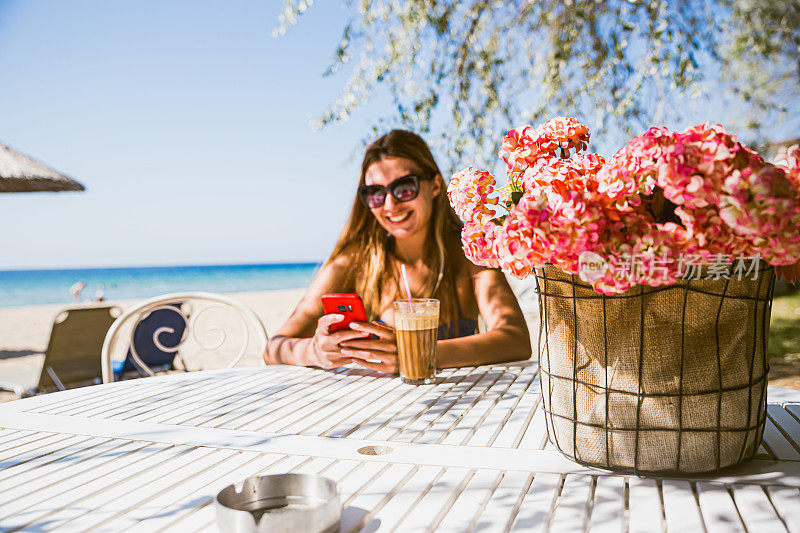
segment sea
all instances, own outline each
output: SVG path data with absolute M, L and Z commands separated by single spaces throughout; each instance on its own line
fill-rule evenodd
M 74 302 L 70 289 L 74 284 L 83 281 L 86 285 L 81 294 L 81 301 L 90 301 L 101 295 L 107 300 L 116 300 L 146 298 L 168 293 L 186 291 L 224 293 L 289 289 L 306 287 L 313 279 L 321 265 L 317 263 L 283 263 L 279 264 L 250 264 L 182 266 L 133 267 L 33 270 L 0 270 L 0 307 L 63 303 Z

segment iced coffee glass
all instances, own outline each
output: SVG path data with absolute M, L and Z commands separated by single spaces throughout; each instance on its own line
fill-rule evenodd
M 394 301 L 394 318 L 398 350 L 399 367 L 401 378 L 405 383 L 417 385 L 433 383 L 435 379 L 436 361 L 436 346 L 438 334 L 439 306 L 439 301 L 435 299 L 414 299 L 410 301 Z

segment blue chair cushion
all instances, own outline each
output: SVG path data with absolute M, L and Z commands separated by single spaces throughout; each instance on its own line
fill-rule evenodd
M 165 348 L 173 348 L 178 345 L 185 331 L 186 323 L 179 312 L 180 304 L 170 304 L 176 309 L 158 309 L 152 312 L 136 326 L 133 336 L 133 343 L 141 360 L 151 368 L 159 366 L 171 368 L 176 352 L 169 352 L 161 350 L 154 342 L 155 332 L 160 328 L 171 328 L 173 332 L 163 331 L 158 336 L 159 341 Z M 116 378 L 130 371 L 139 370 L 129 350 L 124 361 L 113 361 L 113 370 Z

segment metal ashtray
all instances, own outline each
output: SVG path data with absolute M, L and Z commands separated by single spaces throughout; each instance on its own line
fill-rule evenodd
M 339 523 L 341 512 L 340 500 L 336 484 L 331 480 L 322 476 L 307 474 L 282 474 L 276 475 L 247 477 L 243 482 L 228 486 L 219 492 L 215 498 L 217 524 L 220 532 L 294 532 L 325 533 L 339 531 Z

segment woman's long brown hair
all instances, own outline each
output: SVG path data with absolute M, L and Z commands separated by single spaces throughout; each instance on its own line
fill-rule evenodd
M 399 289 L 397 275 L 392 266 L 393 239 L 356 195 L 349 218 L 329 258 L 329 262 L 344 255 L 352 261 L 346 290 L 354 290 L 362 297 L 369 320 L 374 320 L 381 312 L 381 297 L 388 289 L 396 294 Z M 435 275 L 426 280 L 421 294 L 414 294 L 413 297 L 434 297 L 440 299 L 440 313 L 442 323 L 457 319 L 453 269 L 455 258 L 452 254 L 460 252 L 459 231 L 463 225 L 448 202 L 445 185 L 442 179 L 442 191 L 434 198 L 429 238 L 424 255 L 425 263 Z M 367 147 L 362 163 L 358 186 L 364 185 L 366 172 L 370 165 L 386 157 L 397 157 L 409 160 L 419 167 L 420 173 L 442 176 L 429 148 L 423 139 L 414 133 L 401 130 L 393 130 L 375 141 Z

